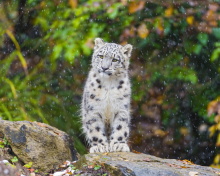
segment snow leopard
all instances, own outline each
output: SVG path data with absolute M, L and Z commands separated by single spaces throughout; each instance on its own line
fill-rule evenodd
M 90 145 L 89 153 L 104 152 L 129 152 L 130 150 L 128 143 L 130 120 L 131 120 L 130 113 L 130 104 L 131 90 L 130 81 L 128 73 L 130 58 L 132 50 L 132 45 L 128 44 L 123 46 L 118 44 L 105 42 L 100 38 L 96 38 L 94 42 L 94 51 L 92 57 L 91 69 L 88 76 L 84 89 L 81 108 L 82 123 L 82 127 L 88 142 Z

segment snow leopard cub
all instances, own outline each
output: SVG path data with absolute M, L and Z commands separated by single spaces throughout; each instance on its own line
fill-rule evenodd
M 123 46 L 113 43 L 108 43 L 99 38 L 95 38 L 95 43 L 94 52 L 92 58 L 92 67 L 89 73 L 84 89 L 82 105 L 81 109 L 82 117 L 83 130 L 86 135 L 88 141 L 91 146 L 90 153 L 101 152 L 117 152 L 121 151 L 128 152 L 130 151 L 127 142 L 129 135 L 130 113 L 130 99 L 131 91 L 129 77 L 128 75 L 129 59 L 131 55 L 132 45 L 128 44 Z

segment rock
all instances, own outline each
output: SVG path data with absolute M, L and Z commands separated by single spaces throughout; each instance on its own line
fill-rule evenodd
M 19 170 L 10 166 L 5 165 L 5 164 L 0 162 L 0 176 L 15 176 L 19 174 Z
M 28 168 L 21 167 L 23 166 L 19 163 L 14 164 L 16 165 L 10 164 L 11 163 L 7 160 L 2 160 L 1 156 L 0 158 L 0 176 L 23 176 L 21 175 L 25 176 L 29 176 L 30 175 L 28 170 L 26 169 Z
M 2 158 L 6 160 L 11 160 L 14 156 L 10 154 L 10 148 L 6 147 L 4 148 L 0 148 L 0 160 Z M 1 141 L 1 137 L 0 139 Z
M 215 176 L 220 174 L 220 169 L 216 169 L 214 168 L 196 165 L 187 160 L 164 159 L 149 155 L 145 154 L 139 154 L 127 152 L 118 152 L 116 153 L 105 153 L 103 154 L 99 153 L 91 154 L 87 154 L 82 157 L 77 161 L 76 166 L 81 169 L 81 175 L 97 175 L 93 173 L 96 172 L 94 168 L 92 174 L 90 170 L 86 172 L 84 167 L 90 168 L 96 165 L 101 166 L 105 171 L 106 175 L 129 176 L 187 176 L 191 175 L 208 176 Z M 102 169 L 102 173 L 103 176 L 104 172 Z
M 64 132 L 57 129 L 46 124 L 35 122 L 21 121 L 13 122 L 4 120 L 0 120 L 0 136 L 4 136 L 8 140 L 13 153 L 17 156 L 19 160 L 26 164 L 33 161 L 33 168 L 37 169 L 43 172 L 49 171 L 64 161 L 69 160 L 77 160 L 77 153 L 73 146 L 73 142 L 69 136 Z

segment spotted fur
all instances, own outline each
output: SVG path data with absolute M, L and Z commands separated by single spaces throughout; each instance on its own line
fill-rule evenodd
M 81 109 L 83 130 L 91 147 L 89 153 L 100 152 L 131 151 L 130 150 L 127 144 L 129 135 L 130 113 L 130 99 L 131 91 L 129 78 L 128 74 L 129 60 L 131 53 L 133 47 L 129 44 L 123 46 L 113 43 L 105 43 L 101 38 L 96 38 L 95 43 L 94 52 L 92 58 L 92 67 L 89 73 L 84 89 L 82 105 Z

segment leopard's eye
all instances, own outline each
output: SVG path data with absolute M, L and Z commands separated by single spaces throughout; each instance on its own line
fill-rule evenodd
M 117 59 L 113 59 L 112 62 L 117 62 L 118 60 Z
M 99 58 L 102 59 L 105 57 L 102 55 L 98 55 Z

